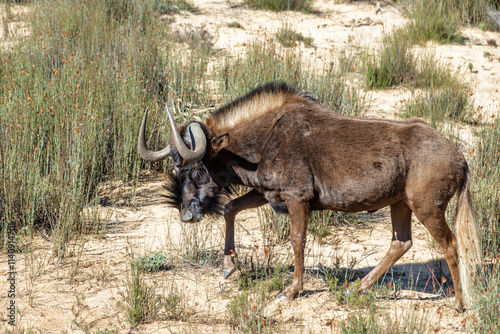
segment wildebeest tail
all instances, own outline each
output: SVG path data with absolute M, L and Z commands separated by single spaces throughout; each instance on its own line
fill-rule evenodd
M 463 290 L 465 304 L 470 307 L 473 290 L 474 282 L 477 282 L 479 278 L 477 274 L 482 261 L 481 238 L 478 229 L 477 222 L 475 218 L 472 206 L 470 190 L 470 176 L 467 170 L 466 177 L 459 190 L 454 230 L 458 243 L 458 255 L 459 271 L 461 286 Z

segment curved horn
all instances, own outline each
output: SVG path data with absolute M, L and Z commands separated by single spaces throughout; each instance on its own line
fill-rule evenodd
M 188 126 L 187 130 L 191 137 L 191 141 L 193 150 L 189 149 L 183 140 L 181 135 L 178 130 L 173 117 L 170 112 L 166 105 L 166 110 L 170 121 L 172 134 L 177 150 L 182 158 L 187 162 L 194 162 L 199 161 L 203 157 L 206 152 L 207 143 L 207 139 L 199 123 L 192 123 Z
M 146 108 L 142 122 L 139 134 L 138 141 L 138 150 L 141 158 L 147 161 L 154 162 L 162 160 L 170 156 L 170 145 L 160 151 L 152 151 L 147 147 L 146 142 L 146 134 L 145 136 L 146 128 L 147 114 L 148 108 Z

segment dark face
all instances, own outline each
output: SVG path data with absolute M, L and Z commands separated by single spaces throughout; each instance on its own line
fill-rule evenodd
M 206 213 L 211 214 L 221 214 L 223 207 L 222 201 L 225 199 L 226 191 L 219 186 L 212 178 L 209 172 L 203 162 L 199 161 L 182 166 L 175 166 L 174 171 L 170 174 L 168 183 L 164 186 L 168 193 L 165 197 L 167 198 L 167 203 L 177 208 L 180 213 L 181 222 L 196 222 L 201 220 Z

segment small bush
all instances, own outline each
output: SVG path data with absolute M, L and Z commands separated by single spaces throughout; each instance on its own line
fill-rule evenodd
M 322 211 L 313 211 L 310 216 L 310 221 L 308 227 L 308 232 L 317 237 L 321 240 L 322 238 L 327 236 L 331 234 L 330 229 L 333 217 L 334 212 L 327 210 Z
M 220 74 L 218 80 L 223 101 L 228 101 L 264 83 L 272 81 L 285 81 L 305 91 L 312 92 L 313 97 L 319 100 L 321 104 L 340 113 L 355 116 L 361 116 L 366 110 L 365 103 L 358 90 L 347 83 L 344 73 L 337 71 L 330 65 L 321 72 L 312 66 L 302 63 L 301 56 L 292 49 L 283 49 L 273 44 L 256 43 L 249 44 L 245 55 L 237 59 L 229 58 L 224 59 L 221 68 L 216 72 Z
M 469 123 L 472 122 L 472 116 L 471 107 L 469 101 L 469 96 L 465 89 L 455 88 L 447 88 L 439 90 L 431 90 L 422 92 L 416 95 L 409 103 L 405 105 L 401 117 L 420 117 L 429 119 L 434 127 L 438 122 L 442 122 L 446 120 L 451 120 L 465 122 Z
M 292 282 L 286 277 L 288 273 L 288 267 L 281 265 L 276 265 L 272 266 L 268 264 L 260 265 L 256 265 L 252 262 L 249 268 L 242 270 L 240 276 L 237 281 L 240 289 L 249 290 L 259 285 L 259 289 L 269 293 L 276 291 L 281 291 L 283 288 Z
M 435 332 L 435 326 L 429 323 L 428 314 L 424 311 L 420 316 L 412 307 L 402 312 L 405 314 L 394 314 L 392 317 L 390 313 L 380 314 L 371 309 L 369 312 L 361 313 L 349 314 L 346 320 L 341 323 L 341 333 L 350 334 L 373 334 L 384 333 L 393 334 L 406 333 L 419 334 Z
M 161 319 L 166 320 L 186 320 L 189 312 L 183 297 L 173 284 L 165 291 L 159 294 L 157 292 L 158 288 L 156 284 L 152 285 L 146 282 L 142 276 L 142 270 L 135 260 L 130 266 L 131 270 L 127 278 L 125 291 L 121 292 L 122 300 L 118 302 L 118 306 L 126 312 L 127 319 L 133 327 L 146 322 Z
M 336 300 L 338 304 L 345 305 L 348 307 L 365 308 L 371 309 L 375 307 L 375 294 L 371 291 L 365 294 L 356 292 L 361 284 L 361 280 L 359 278 L 351 283 L 347 280 L 341 280 L 336 276 L 326 275 L 327 282 L 330 289 L 334 294 Z
M 416 87 L 443 88 L 456 89 L 460 91 L 465 91 L 465 80 L 461 72 L 454 72 L 449 65 L 436 58 L 435 53 L 431 52 L 426 52 L 419 55 L 417 62 L 418 75 L 413 85 Z
M 126 312 L 127 319 L 132 326 L 134 326 L 153 320 L 158 319 L 164 304 L 162 296 L 156 294 L 156 287 L 149 284 L 142 278 L 141 271 L 138 266 L 131 264 L 131 270 L 130 275 L 127 277 L 126 290 L 120 294 L 123 298 L 123 302 L 119 302 L 119 306 Z
M 244 29 L 244 28 L 241 24 L 236 21 L 234 21 L 227 23 L 226 26 L 232 28 Z
M 395 33 L 384 37 L 382 42 L 382 46 L 378 56 L 374 54 L 365 53 L 363 60 L 367 83 L 368 87 L 373 89 L 380 88 L 388 88 L 396 85 L 409 84 L 417 78 L 417 72 L 416 67 L 417 62 L 415 57 L 411 51 L 411 43 L 399 33 Z
M 136 266 L 141 270 L 145 272 L 156 272 L 169 269 L 170 267 L 167 256 L 162 252 L 157 252 L 151 255 L 145 255 L 136 260 L 134 264 Z
M 344 75 L 353 72 L 355 72 L 359 64 L 359 58 L 356 54 L 356 49 L 355 51 L 354 47 L 350 46 L 348 49 L 342 50 L 340 52 L 338 56 L 339 72 L 340 74 Z
M 367 87 L 372 89 L 383 88 L 389 88 L 395 86 L 402 85 L 410 87 L 429 87 L 433 88 L 444 87 L 448 87 L 453 88 L 458 87 L 462 90 L 464 88 L 460 85 L 459 75 L 451 71 L 449 67 L 438 61 L 433 53 L 424 53 L 417 57 L 412 51 L 412 45 L 401 29 L 383 38 L 382 47 L 377 54 L 370 54 L 367 50 L 362 58 Z
M 180 321 L 184 321 L 188 320 L 189 316 L 192 311 L 186 304 L 185 298 L 174 285 L 171 285 L 163 297 L 163 309 L 164 313 L 160 319 L 167 320 Z
M 256 287 L 253 292 L 249 291 L 244 291 L 232 298 L 232 299 L 227 306 L 231 326 L 239 333 L 272 333 L 274 320 L 272 315 L 265 314 L 265 308 L 270 302 L 271 298 L 268 294 Z
M 477 317 L 473 317 L 472 327 L 474 333 L 500 333 L 500 328 L 498 322 L 500 318 L 500 308 L 497 306 L 500 305 L 500 264 L 486 265 L 483 271 L 477 279 L 475 292 L 477 297 L 473 302 L 473 307 L 477 313 Z
M 458 19 L 461 24 L 490 25 L 488 13 L 489 9 L 499 9 L 500 3 L 496 0 L 446 0 L 442 1 L 443 14 L 449 13 L 453 13 Z
M 213 229 L 217 228 L 212 220 L 201 224 L 183 224 L 181 227 L 182 230 L 181 237 L 182 242 L 180 243 L 181 247 L 178 252 L 178 254 L 181 258 L 183 260 L 196 265 L 217 266 L 223 264 L 223 257 L 219 247 L 222 243 L 222 237 L 218 230 L 214 234 Z M 218 236 L 215 240 L 213 236 Z
M 472 192 L 473 202 L 482 232 L 483 248 L 486 252 L 486 256 L 492 257 L 500 253 L 500 193 L 498 185 L 500 184 L 500 121 L 497 119 L 493 124 L 484 126 L 484 129 L 478 132 L 479 139 L 475 149 L 471 152 L 472 158 L 471 168 L 473 173 Z
M 412 4 L 410 12 L 410 22 L 404 29 L 413 42 L 422 43 L 431 40 L 446 43 L 459 43 L 463 41 L 463 37 L 459 32 L 460 23 L 458 10 L 450 3 L 454 1 L 429 0 L 417 0 Z
M 293 30 L 287 25 L 285 25 L 274 35 L 280 44 L 286 47 L 294 47 L 298 42 L 302 43 L 306 46 L 311 46 L 314 38 L 309 37 L 305 37 L 300 33 Z
M 290 10 L 297 11 L 301 11 L 307 13 L 312 13 L 312 0 L 246 0 L 246 3 L 251 7 L 255 9 L 268 10 L 277 12 Z

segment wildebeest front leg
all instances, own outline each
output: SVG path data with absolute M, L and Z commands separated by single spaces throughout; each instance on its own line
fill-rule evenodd
M 391 205 L 391 217 L 393 230 L 392 241 L 389 249 L 387 253 L 380 263 L 366 275 L 363 279 L 358 292 L 363 292 L 369 289 L 381 276 L 385 274 L 390 267 L 394 265 L 399 258 L 410 249 L 412 245 L 411 228 L 411 217 L 412 211 L 404 201 L 401 201 Z
M 307 202 L 303 202 L 292 200 L 286 201 L 291 221 L 291 232 L 290 239 L 293 249 L 295 258 L 294 265 L 294 275 L 292 283 L 276 298 L 292 300 L 302 288 L 304 269 L 304 251 L 306 240 L 306 235 L 309 218 L 309 207 Z
M 234 223 L 236 215 L 240 212 L 246 209 L 255 208 L 263 205 L 267 203 L 265 197 L 254 189 L 246 194 L 235 199 L 226 204 L 224 214 L 226 225 L 226 233 L 224 254 L 223 273 L 224 278 L 228 278 L 236 269 L 234 261 L 235 252 L 234 235 Z

